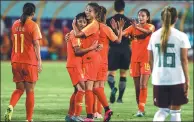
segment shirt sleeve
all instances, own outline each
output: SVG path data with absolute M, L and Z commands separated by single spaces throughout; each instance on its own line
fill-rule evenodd
M 42 36 L 39 28 L 37 24 L 35 24 L 34 27 L 32 34 L 33 38 L 33 40 L 37 40 L 42 39 Z
M 124 33 L 128 36 L 129 35 L 131 35 L 132 31 L 132 26 L 130 26 L 124 30 L 123 33 Z
M 87 37 L 95 33 L 99 30 L 99 23 L 97 21 L 93 20 L 93 22 L 88 25 L 83 29 L 82 30 L 82 31 L 85 35 Z
M 110 27 L 107 26 L 105 30 L 104 30 L 106 34 L 109 39 L 109 40 L 114 41 L 118 39 L 118 38 Z
M 191 48 L 191 47 L 188 37 L 185 33 L 182 33 L 182 34 L 181 38 L 182 36 L 181 41 L 181 48 Z
M 155 26 L 151 24 L 149 24 L 149 31 L 150 29 L 153 33 L 155 30 Z

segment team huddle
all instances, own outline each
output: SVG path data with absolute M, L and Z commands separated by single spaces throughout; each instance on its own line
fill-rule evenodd
M 137 14 L 138 16 L 138 23 L 133 19 L 129 19 L 122 15 L 125 5 L 123 0 L 116 0 L 114 5 L 118 13 L 108 21 L 110 23 L 106 25 L 106 16 L 107 12 L 106 8 L 95 3 L 88 3 L 84 12 L 77 14 L 72 23 L 72 31 L 66 35 L 65 40 L 67 44 L 67 60 L 66 67 L 72 82 L 74 90 L 70 98 L 69 110 L 64 121 L 76 121 L 93 122 L 95 118 L 102 118 L 106 122 L 110 121 L 113 112 L 110 107 L 104 91 L 104 86 L 107 80 L 111 89 L 110 102 L 114 103 L 117 90 L 114 79 L 115 71 L 120 68 L 119 96 L 117 102 L 123 103 L 122 98 L 126 85 L 126 72 L 130 67 L 130 76 L 133 77 L 135 88 L 138 111 L 134 116 L 141 117 L 145 116 L 145 106 L 147 98 L 147 86 L 150 75 L 152 74 L 152 83 L 154 88 L 153 95 L 154 105 L 159 108 L 153 117 L 153 121 L 164 121 L 171 114 L 171 121 L 181 121 L 181 105 L 188 103 L 188 94 L 189 82 L 188 67 L 187 50 L 191 47 L 187 35 L 174 28 L 177 18 L 177 13 L 176 8 L 170 7 L 165 7 L 161 14 L 162 27 L 155 31 L 154 25 L 150 23 L 150 12 L 146 9 L 140 9 Z M 38 77 L 38 73 L 42 71 L 42 63 L 40 53 L 40 48 L 39 41 L 42 37 L 38 25 L 32 19 L 35 13 L 36 8 L 34 4 L 30 3 L 26 3 L 23 8 L 23 13 L 20 19 L 14 22 L 12 29 L 12 41 L 13 43 L 11 59 L 13 76 L 13 80 L 16 84 L 16 88 L 11 97 L 10 102 L 5 114 L 5 121 L 11 121 L 13 109 L 22 95 L 26 90 L 26 121 L 31 122 L 34 109 L 34 88 Z M 81 118 L 82 106 L 85 97 L 86 114 L 85 118 Z M 102 108 L 104 108 L 104 117 L 102 117 Z M 120 45 L 126 46 L 123 49 L 119 48 Z M 121 62 L 127 62 L 124 64 Z M 171 77 L 175 75 L 177 77 Z M 130 41 L 131 45 L 129 46 Z

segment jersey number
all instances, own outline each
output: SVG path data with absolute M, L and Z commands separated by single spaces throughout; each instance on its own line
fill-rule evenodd
M 15 49 L 15 53 L 17 53 L 17 49 L 18 39 L 18 34 L 14 34 L 14 43 Z M 24 34 L 20 34 L 21 44 L 21 53 L 23 53 L 24 49 Z
M 171 68 L 175 67 L 175 53 L 171 53 L 165 52 L 163 58 L 163 67 L 173 67 Z M 160 44 L 154 44 L 156 45 L 154 46 L 158 48 L 159 60 L 159 65 L 157 66 L 162 67 L 161 58 L 161 53 L 160 49 L 161 51 Z M 167 48 L 174 48 L 174 44 L 167 44 Z

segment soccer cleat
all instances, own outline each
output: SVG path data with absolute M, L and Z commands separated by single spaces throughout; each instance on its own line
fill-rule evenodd
M 141 117 L 145 116 L 145 112 L 142 112 L 138 110 L 138 112 L 133 116 L 140 117 Z
M 71 119 L 72 122 L 84 122 L 84 119 L 82 117 L 78 116 L 72 116 Z
M 11 120 L 11 119 L 13 112 L 13 106 L 11 105 L 9 105 L 7 109 L 4 117 L 5 117 L 5 122 L 10 122 Z
M 110 103 L 114 103 L 115 101 L 116 91 L 117 93 L 117 88 L 115 86 L 111 91 L 110 99 Z
M 100 115 L 97 111 L 95 114 L 94 112 L 94 118 L 100 119 L 103 118 L 101 113 Z
M 104 122 L 109 122 L 109 119 L 110 121 L 112 114 L 113 116 L 113 111 L 112 110 L 108 110 L 106 113 L 105 111 Z
M 84 122 L 93 122 L 95 121 L 91 118 L 86 118 L 85 117 Z
M 123 103 L 122 99 L 117 99 L 117 103 Z
M 33 120 L 28 121 L 27 119 L 26 122 L 33 122 Z
M 65 121 L 67 122 L 71 122 L 71 118 L 70 115 L 68 115 L 65 117 Z

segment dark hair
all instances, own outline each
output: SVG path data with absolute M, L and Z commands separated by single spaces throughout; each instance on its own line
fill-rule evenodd
M 148 9 L 140 9 L 138 12 L 139 15 L 139 12 L 145 12 L 148 18 L 149 17 L 148 21 L 147 19 L 147 23 L 150 23 L 150 13 Z
M 97 3 L 93 2 L 89 3 L 88 2 L 88 6 L 90 6 L 94 9 L 95 13 L 97 13 L 98 15 L 99 9 L 99 5 Z
M 23 13 L 20 19 L 23 26 L 25 24 L 27 17 L 33 15 L 34 12 L 35 14 L 35 9 L 36 9 L 35 5 L 32 3 L 26 3 L 25 5 L 24 3 L 23 9 Z
M 170 35 L 170 26 L 176 22 L 177 15 L 177 11 L 176 8 L 168 6 L 166 7 L 165 7 L 161 14 L 161 18 L 163 22 L 162 27 L 161 42 L 161 50 L 162 52 L 166 51 L 167 44 L 169 35 Z
M 114 8 L 116 12 L 120 12 L 124 10 L 125 6 L 125 4 L 124 0 L 115 0 L 114 4 Z
M 106 20 L 105 16 L 107 12 L 106 8 L 104 6 L 100 6 L 99 9 L 99 15 L 97 20 L 100 22 L 104 22 Z
M 85 12 L 83 12 L 76 15 L 76 21 L 81 18 L 81 17 L 86 18 L 86 16 Z

